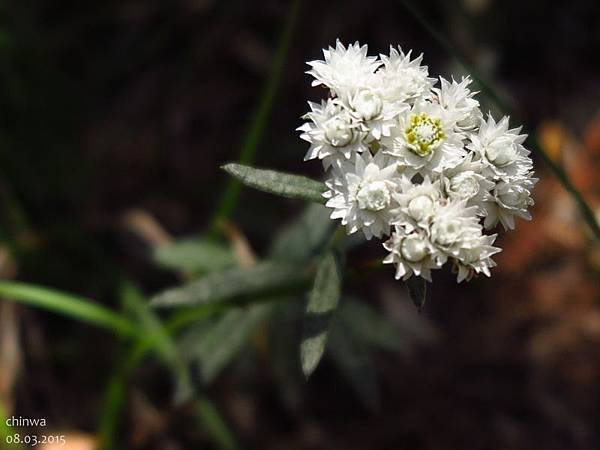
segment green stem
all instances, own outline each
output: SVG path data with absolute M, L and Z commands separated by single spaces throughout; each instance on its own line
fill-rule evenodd
M 149 353 L 153 351 L 160 353 L 160 345 L 166 335 L 168 339 L 184 326 L 195 321 L 204 319 L 221 310 L 221 308 L 205 308 L 188 315 L 184 319 L 180 316 L 176 316 L 172 319 L 161 329 L 145 334 L 135 341 L 129 351 L 118 365 L 110 380 L 105 396 L 105 404 L 99 427 L 99 449 L 104 450 L 116 449 L 115 440 L 118 430 L 118 426 L 124 403 L 128 382 L 131 375 Z M 236 448 L 235 438 L 218 412 L 216 408 L 209 399 L 199 393 L 195 393 L 194 399 L 197 409 L 198 416 L 211 436 L 221 449 L 227 450 Z M 173 360 L 168 362 L 175 374 L 182 376 L 186 368 L 176 355 Z

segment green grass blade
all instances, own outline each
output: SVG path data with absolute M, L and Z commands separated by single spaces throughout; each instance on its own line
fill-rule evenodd
M 479 85 L 481 92 L 496 104 L 504 113 L 512 116 L 518 119 L 518 116 L 512 109 L 508 103 L 494 90 L 477 69 L 466 61 L 466 60 L 460 53 L 440 32 L 436 30 L 410 2 L 405 0 L 400 0 L 400 2 L 406 9 L 438 43 L 444 49 L 457 60 L 457 61 L 471 76 L 475 83 Z M 529 136 L 528 139 L 529 146 L 543 161 L 571 196 L 577 205 L 583 218 L 586 222 L 597 239 L 600 240 L 600 225 L 592 209 L 585 200 L 563 168 L 563 167 L 552 160 L 539 144 L 537 140 L 534 136 Z
M 239 163 L 250 164 L 254 161 L 258 145 L 267 127 L 276 94 L 279 87 L 286 58 L 292 40 L 294 29 L 299 15 L 301 0 L 295 0 L 292 4 L 273 62 L 270 73 L 248 130 L 244 138 L 238 158 Z M 213 228 L 222 220 L 230 217 L 236 206 L 241 188 L 240 180 L 230 179 L 219 204 L 213 224 Z
M 106 391 L 104 403 L 105 404 L 99 427 L 99 434 L 101 441 L 101 450 L 110 450 L 115 448 L 115 439 L 123 405 L 127 382 L 130 374 L 144 359 L 149 353 L 154 351 L 164 355 L 165 351 L 171 354 L 173 344 L 169 343 L 167 351 L 164 344 L 165 334 L 172 343 L 171 336 L 183 328 L 195 322 L 202 321 L 226 309 L 224 304 L 210 304 L 200 307 L 181 310 L 168 319 L 164 328 L 158 329 L 154 327 L 155 321 L 144 317 L 143 322 L 149 325 L 148 333 L 136 342 L 126 357 L 119 365 L 112 376 Z M 217 410 L 200 397 L 197 401 L 199 405 L 198 416 L 206 430 L 214 441 L 223 449 L 237 448 L 233 433 L 228 429 L 226 423 L 218 414 Z M 252 326 L 242 325 L 237 322 L 227 327 L 228 336 L 223 339 L 230 339 L 229 335 L 238 335 L 241 328 L 252 329 Z M 175 362 L 171 356 L 166 359 L 176 365 L 173 367 L 176 377 L 181 367 L 179 355 L 175 355 Z M 222 350 L 216 361 L 210 362 L 213 372 L 217 366 L 222 366 Z M 251 321 L 255 324 L 264 318 L 260 312 L 251 315 Z M 257 309 L 266 311 L 271 305 L 255 305 Z M 125 294 L 139 297 L 139 292 L 125 290 Z M 230 350 L 232 345 L 226 345 Z
M 129 282 L 124 282 L 121 289 L 121 296 L 123 300 L 124 308 L 134 316 L 142 329 L 144 333 L 143 340 L 152 342 L 152 346 L 157 355 L 162 361 L 171 371 L 177 386 L 175 397 L 176 403 L 180 403 L 191 398 L 193 389 L 188 371 L 183 361 L 180 356 L 175 342 L 165 326 L 150 306 L 148 301 L 137 287 Z
M 144 339 L 148 340 L 151 335 L 155 340 L 154 347 L 161 358 L 167 363 L 171 363 L 175 358 L 177 351 L 175 344 L 165 329 L 161 321 L 150 307 L 148 302 L 136 286 L 127 281 L 122 284 L 121 291 L 121 296 L 124 310 L 130 316 L 134 318 L 144 332 Z
M 110 380 L 104 399 L 104 406 L 100 420 L 98 436 L 99 440 L 99 450 L 111 450 L 115 448 L 118 425 L 122 415 L 122 411 L 125 404 L 126 391 L 126 387 L 128 371 L 123 366 L 114 372 Z
M 124 280 L 121 285 L 120 294 L 124 312 L 133 318 L 142 331 L 140 339 L 133 344 L 128 353 L 119 363 L 110 380 L 104 398 L 104 406 L 100 420 L 98 432 L 101 450 L 109 450 L 115 448 L 116 437 L 125 402 L 127 383 L 131 373 L 147 354 L 150 350 L 154 351 L 166 366 L 170 368 L 177 382 L 178 392 L 185 392 L 186 398 L 190 399 L 192 389 L 187 370 L 183 363 L 178 357 L 177 348 L 168 331 L 149 305 L 140 290 L 131 282 Z
M 319 203 L 325 203 L 325 199 L 322 195 L 327 189 L 324 183 L 302 176 L 284 173 L 271 170 L 259 169 L 239 164 L 231 163 L 221 166 L 224 170 L 247 186 L 269 193 L 286 197 L 311 201 Z
M 39 308 L 106 329 L 120 336 L 132 337 L 137 335 L 139 331 L 135 324 L 123 316 L 88 299 L 61 292 L 57 290 L 42 287 L 18 282 L 6 281 L 0 281 L 0 295 L 6 299 Z

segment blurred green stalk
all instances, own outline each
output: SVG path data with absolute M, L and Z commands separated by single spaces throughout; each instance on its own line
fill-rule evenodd
M 104 406 L 100 420 L 98 433 L 100 450 L 109 450 L 120 448 L 116 440 L 127 391 L 127 384 L 130 376 L 150 352 L 154 352 L 172 371 L 180 389 L 184 383 L 186 392 L 192 389 L 187 370 L 177 353 L 177 348 L 171 337 L 177 330 L 193 321 L 204 319 L 222 309 L 209 306 L 202 309 L 193 310 L 183 319 L 180 315 L 164 324 L 149 306 L 148 302 L 132 283 L 125 280 L 122 284 L 122 294 L 124 306 L 137 316 L 141 331 L 138 338 L 128 350 L 125 356 L 114 370 L 105 393 Z M 205 397 L 194 391 L 191 399 L 201 426 L 221 450 L 231 450 L 237 448 L 236 439 L 219 413 L 215 405 Z
M 254 162 L 258 146 L 266 130 L 276 94 L 279 87 L 286 58 L 289 50 L 300 9 L 301 0 L 295 0 L 292 5 L 275 54 L 269 75 L 260 97 L 249 127 L 244 136 L 239 154 L 235 162 L 242 164 L 250 165 Z M 220 223 L 231 216 L 236 207 L 242 186 L 240 182 L 233 177 L 228 177 L 227 185 L 219 203 L 211 225 L 211 232 L 216 232 Z

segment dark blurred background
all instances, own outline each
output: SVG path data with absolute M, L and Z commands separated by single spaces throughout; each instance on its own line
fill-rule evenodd
M 3 255 L 10 250 L 10 264 L 3 262 L 1 275 L 74 292 L 116 308 L 118 283 L 126 275 L 148 295 L 179 282 L 176 275 L 153 265 L 150 248 L 159 240 L 198 235 L 209 228 L 228 179 L 218 165 L 236 160 L 270 76 L 292 3 L 280 1 L 199 0 L 74 2 L 21 0 L 0 2 L 0 233 Z M 251 377 L 229 367 L 205 392 L 219 407 L 243 448 L 275 449 L 600 449 L 600 251 L 569 196 L 535 156 L 538 177 L 532 223 L 519 222 L 516 232 L 499 236 L 502 251 L 492 277 L 457 286 L 448 270 L 438 274 L 425 310 L 419 317 L 388 267 L 343 288 L 392 317 L 405 338 L 402 352 L 375 354 L 382 402 L 377 409 L 365 408 L 326 360 L 291 409 L 277 395 L 267 357 Z M 440 0 L 414 3 L 419 12 L 518 112 L 526 133 L 536 136 L 552 159 L 562 164 L 592 207 L 600 212 L 600 6 L 597 1 Z M 120 343 L 104 332 L 45 312 L 1 303 L 0 315 L 0 397 L 8 414 L 48 418 L 53 429 L 69 431 L 71 448 L 93 448 L 105 389 L 119 357 Z M 310 100 L 320 99 L 323 93 L 310 87 L 305 61 L 322 58 L 321 49 L 336 41 L 368 43 L 370 53 L 387 52 L 390 44 L 423 53 L 431 74 L 460 77 L 465 70 L 399 1 L 301 1 L 267 125 L 258 142 L 253 164 L 319 177 L 319 163 L 301 163 L 307 147 L 295 131 Z M 183 407 L 172 405 L 167 378 L 150 363 L 139 367 L 129 385 L 125 410 L 118 429 L 122 448 L 193 449 L 213 447 Z M 300 204 L 244 189 L 230 221 L 260 257 L 276 231 L 302 209 Z M 347 258 L 351 265 L 383 254 L 374 244 L 355 248 Z M 484 109 L 501 114 L 483 97 Z

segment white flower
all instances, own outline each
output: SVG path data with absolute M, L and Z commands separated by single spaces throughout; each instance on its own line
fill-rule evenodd
M 391 102 L 407 102 L 411 103 L 428 93 L 435 82 L 435 79 L 429 78 L 427 66 L 421 66 L 422 58 L 422 54 L 411 61 L 411 50 L 406 55 L 399 46 L 397 50 L 390 46 L 390 56 L 380 55 L 383 66 L 376 73 L 375 79 L 374 83 L 380 91 L 385 99 Z
M 450 112 L 446 111 L 437 104 L 425 101 L 415 103 L 409 113 L 400 116 L 398 127 L 393 130 L 390 138 L 381 139 L 387 148 L 386 152 L 396 157 L 400 165 L 408 168 L 411 173 L 419 173 L 423 176 L 441 173 L 445 169 L 452 167 L 458 164 L 466 153 L 462 141 L 462 135 L 454 131 L 455 119 Z
M 431 198 L 426 196 L 417 196 L 412 201 L 424 202 L 429 219 L 418 221 L 417 227 L 398 223 L 392 236 L 383 246 L 391 252 L 383 262 L 397 264 L 396 278 L 408 279 L 413 273 L 431 281 L 430 269 L 441 267 L 450 258 L 458 269 L 458 282 L 469 279 L 476 273 L 490 274 L 489 269 L 496 265 L 490 257 L 501 250 L 492 245 L 497 235 L 486 236 L 476 215 L 476 208 L 467 206 L 466 201 L 450 202 L 444 199 L 439 199 L 430 204 Z
M 481 174 L 483 164 L 479 161 L 472 161 L 473 154 L 469 153 L 458 165 L 452 168 L 445 170 L 442 177 L 444 189 L 446 194 L 450 199 L 457 200 L 467 200 L 467 206 L 476 206 L 479 215 L 486 214 L 482 203 L 491 198 L 490 191 L 495 187 L 495 183 Z
M 305 156 L 304 161 L 317 158 L 321 159 L 325 168 L 329 167 L 334 161 L 341 159 L 350 159 L 353 154 L 362 152 L 367 149 L 367 145 L 364 141 L 366 134 L 360 129 L 358 124 L 348 111 L 338 100 L 329 99 L 318 104 L 309 102 L 311 111 L 303 117 L 309 120 L 296 130 L 303 131 L 300 137 L 312 144 Z
M 482 119 L 482 114 L 479 108 L 479 102 L 472 97 L 477 93 L 471 91 L 467 88 L 472 81 L 467 77 L 462 79 L 460 83 L 452 79 L 452 83 L 440 76 L 440 88 L 434 88 L 433 91 L 441 107 L 454 115 L 456 122 L 456 130 L 460 132 L 467 132 L 472 131 L 478 128 Z
M 396 265 L 395 278 L 405 280 L 414 275 L 431 281 L 431 270 L 440 268 L 449 261 L 456 270 L 459 283 L 481 273 L 490 277 L 490 269 L 495 266 L 492 256 L 502 250 L 494 245 L 497 234 L 487 235 L 483 232 L 501 223 L 506 230 L 514 228 L 515 216 L 530 219 L 529 206 L 533 205 L 531 191 L 536 182 L 530 153 L 523 145 L 527 135 L 520 134 L 521 128 L 509 128 L 508 116 L 497 122 L 489 114 L 485 121 L 468 77 L 457 81 L 440 78 L 439 87 L 422 64 L 422 54 L 411 61 L 411 53 L 390 47 L 390 55 L 367 56 L 367 47 L 356 43 L 345 48 L 338 39 L 335 47 L 324 50 L 324 60 L 309 62 L 313 86 L 324 85 L 330 89 L 330 98 L 319 103 L 309 103 L 311 111 L 303 117 L 308 121 L 298 128 L 302 138 L 311 144 L 304 160 L 319 158 L 330 177 L 326 182 L 328 190 L 323 194 L 332 219 L 340 219 L 349 235 L 361 229 L 367 239 L 391 235 L 383 245 L 389 252 L 383 262 Z
M 384 264 L 396 264 L 396 269 L 395 278 L 398 279 L 406 280 L 413 275 L 421 277 L 431 282 L 431 269 L 439 269 L 444 263 L 437 257 L 436 250 L 425 233 L 415 230 L 409 231 L 396 224 L 395 229 L 390 238 L 383 244 L 384 248 L 390 252 L 383 261 Z
M 469 281 L 474 274 L 482 273 L 489 277 L 491 276 L 490 269 L 496 265 L 491 256 L 501 251 L 500 248 L 492 246 L 497 236 L 496 234 L 492 235 L 482 235 L 465 242 L 460 250 L 459 254 L 454 261 L 458 270 L 457 279 L 459 283 L 465 280 Z
M 431 241 L 442 251 L 449 256 L 457 257 L 464 243 L 470 240 L 474 237 L 480 236 L 482 228 L 477 217 L 475 207 L 468 207 L 465 200 L 457 201 L 446 201 L 440 203 L 435 212 L 430 228 Z
M 374 157 L 368 151 L 361 155 L 355 154 L 353 161 L 342 161 L 333 167 L 333 178 L 325 182 L 330 189 L 323 195 L 329 199 L 325 205 L 333 209 L 330 218 L 335 219 L 342 219 L 341 223 L 346 226 L 347 233 L 351 234 L 362 228 L 366 238 L 370 239 L 374 236 L 378 238 L 389 233 L 392 216 L 390 211 L 396 206 L 393 194 L 397 186 L 399 176 L 396 163 L 379 151 Z
M 368 141 L 378 140 L 383 136 L 390 136 L 390 131 L 397 123 L 396 119 L 399 114 L 403 113 L 409 109 L 408 105 L 404 103 L 392 103 L 383 98 L 377 90 L 367 88 L 358 90 L 355 94 L 349 97 L 348 102 L 348 106 L 352 115 L 357 121 L 361 123 L 361 129 L 369 134 Z
M 367 56 L 368 49 L 367 45 L 359 46 L 361 45 L 357 42 L 346 47 L 337 39 L 335 48 L 330 47 L 326 50 L 323 50 L 324 60 L 317 60 L 306 63 L 313 68 L 307 72 L 315 78 L 311 86 L 325 85 L 341 98 L 345 98 L 352 95 L 360 88 L 368 88 L 372 82 L 373 75 L 381 63 L 376 57 Z
M 531 196 L 531 191 L 537 181 L 531 173 L 526 176 L 511 179 L 509 182 L 502 181 L 498 182 L 492 192 L 492 201 L 483 203 L 486 213 L 484 224 L 486 229 L 490 229 L 497 225 L 498 222 L 502 223 L 505 230 L 511 230 L 515 228 L 514 217 L 517 216 L 527 220 L 531 220 L 531 215 L 527 208 L 535 203 Z
M 371 89 L 360 89 L 350 100 L 350 105 L 353 110 L 355 116 L 360 120 L 369 121 L 381 115 L 383 108 L 383 98 Z
M 487 236 L 483 234 L 483 229 L 476 214 L 476 207 L 467 205 L 466 201 L 462 200 L 439 205 L 430 228 L 430 239 L 438 252 L 452 258 L 458 269 L 457 281 L 460 282 L 465 279 L 470 279 L 474 273 L 483 273 L 490 277 L 489 268 L 495 265 L 491 258 L 492 255 L 500 251 L 500 249 L 491 245 L 497 236 Z
M 521 127 L 509 130 L 509 118 L 505 117 L 497 123 L 490 114 L 487 121 L 482 121 L 478 134 L 470 136 L 471 143 L 466 146 L 475 153 L 477 159 L 482 162 L 484 169 L 491 178 L 508 181 L 512 177 L 525 175 L 532 170 L 532 162 L 529 156 L 530 152 L 522 145 L 527 136 L 519 134 Z
M 399 207 L 393 211 L 395 217 L 394 224 L 399 224 L 410 230 L 417 226 L 426 227 L 436 210 L 438 202 L 442 196 L 440 189 L 439 180 L 432 183 L 427 176 L 421 184 L 414 184 L 408 176 L 403 176 L 400 181 L 398 193 L 396 193 L 394 197 Z

